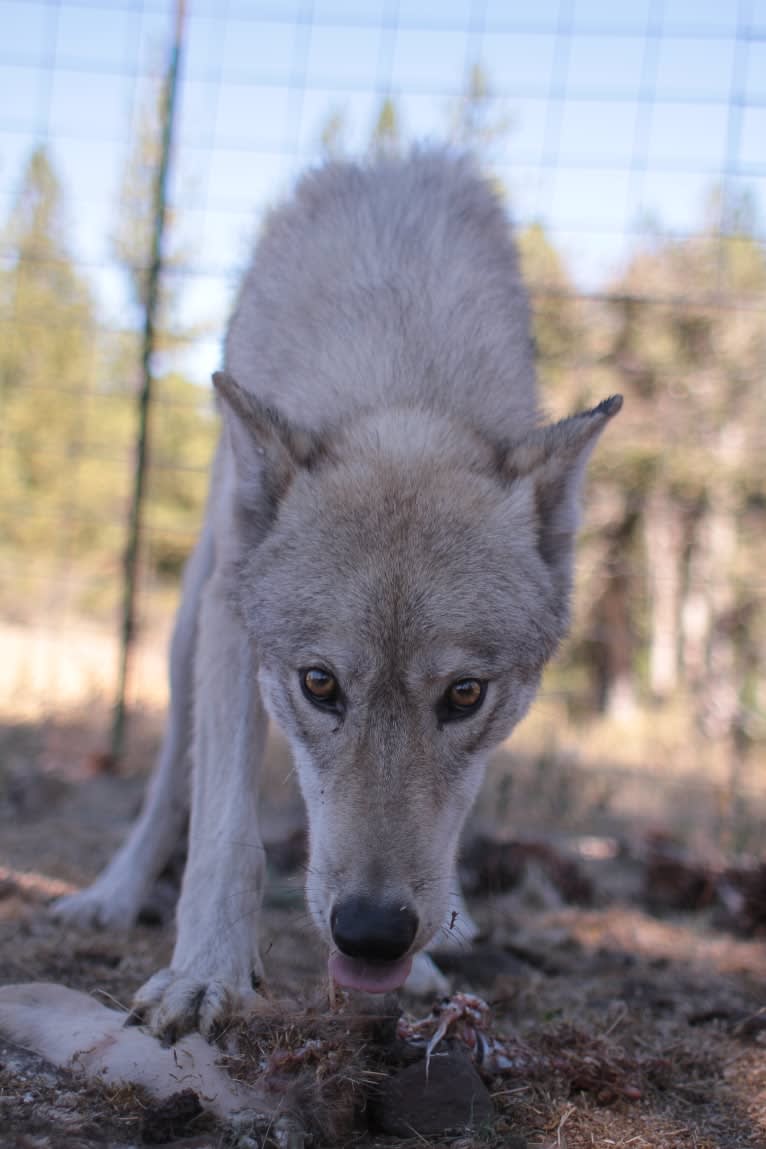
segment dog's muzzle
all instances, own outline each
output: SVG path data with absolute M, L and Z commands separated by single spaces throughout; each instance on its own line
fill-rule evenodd
M 417 915 L 409 905 L 400 903 L 380 904 L 364 897 L 352 897 L 336 905 L 331 912 L 331 931 L 338 952 L 331 954 L 329 965 L 330 975 L 338 985 L 373 993 L 385 993 L 400 987 L 408 977 L 412 959 L 406 956 L 417 933 L 419 923 Z

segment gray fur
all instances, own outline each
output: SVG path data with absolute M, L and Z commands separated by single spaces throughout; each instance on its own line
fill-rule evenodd
M 422 952 L 454 911 L 464 914 L 453 876 L 459 833 L 481 781 L 487 756 L 527 711 L 544 668 L 566 628 L 578 500 L 586 460 L 601 430 L 620 405 L 617 397 L 553 427 L 540 426 L 527 302 L 505 212 L 468 160 L 427 151 L 365 167 L 336 163 L 306 177 L 290 202 L 272 214 L 243 284 L 226 343 L 225 371 L 214 376 L 225 423 L 205 532 L 214 554 L 206 584 L 197 581 L 180 617 L 194 617 L 195 677 L 191 838 L 173 963 L 139 991 L 135 1008 L 157 1033 L 174 1034 L 198 1024 L 208 1033 L 248 997 L 252 970 L 260 974 L 256 921 L 263 873 L 254 793 L 265 728 L 260 699 L 291 740 L 311 826 L 308 904 L 320 933 L 330 942 L 330 910 L 341 899 L 364 897 L 414 906 L 419 924 L 412 950 Z M 320 711 L 303 695 L 299 671 L 317 664 L 336 676 L 343 693 L 338 712 Z M 451 683 L 467 676 L 487 682 L 484 703 L 475 714 L 448 722 L 443 699 Z M 183 787 L 182 763 L 165 753 L 163 794 Z M 142 889 L 152 877 L 129 839 L 117 870 L 139 868 Z M 93 915 L 93 891 L 66 903 L 64 913 Z M 108 876 L 97 886 L 99 914 L 115 891 Z M 188 713 L 192 699 L 183 692 L 173 698 L 173 711 Z M 150 801 L 142 821 L 162 831 Z

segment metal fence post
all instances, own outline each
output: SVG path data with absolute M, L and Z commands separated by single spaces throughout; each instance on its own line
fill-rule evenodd
M 126 721 L 126 697 L 134 645 L 138 563 L 141 539 L 143 502 L 145 497 L 149 420 L 153 386 L 153 362 L 160 280 L 163 265 L 165 228 L 167 212 L 167 190 L 176 114 L 178 81 L 185 25 L 186 0 L 176 0 L 173 40 L 163 90 L 162 105 L 162 134 L 160 156 L 154 186 L 154 214 L 141 351 L 141 387 L 138 398 L 138 424 L 135 474 L 123 567 L 123 600 L 117 693 L 115 702 L 111 738 L 111 751 L 113 763 L 117 762 L 123 750 Z

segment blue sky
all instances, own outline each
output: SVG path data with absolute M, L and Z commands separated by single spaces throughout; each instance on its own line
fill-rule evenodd
M 673 233 L 686 234 L 698 224 L 706 191 L 725 174 L 733 188 L 748 186 L 766 218 L 766 0 L 332 0 L 190 0 L 173 192 L 190 264 L 183 316 L 222 329 L 236 277 L 263 212 L 316 156 L 320 130 L 332 112 L 344 111 L 350 150 L 363 146 L 383 95 L 395 96 L 409 137 L 439 139 L 471 64 L 481 61 L 495 95 L 497 116 L 507 118 L 511 128 L 487 158 L 508 189 L 512 210 L 521 221 L 541 219 L 564 254 L 576 283 L 599 288 L 621 267 L 649 221 Z M 0 219 L 5 217 L 25 159 L 35 142 L 47 140 L 69 196 L 72 250 L 98 289 L 107 317 L 117 324 L 131 321 L 124 276 L 111 260 L 108 238 L 118 211 L 122 170 L 150 76 L 163 66 L 174 7 L 166 0 L 0 0 Z M 212 338 L 196 347 L 187 367 L 200 379 L 218 363 L 218 342 Z

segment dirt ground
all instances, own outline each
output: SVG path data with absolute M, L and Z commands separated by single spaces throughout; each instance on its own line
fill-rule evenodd
M 470 1134 L 401 1140 L 349 1127 L 324 1144 L 408 1146 L 449 1144 L 568 1149 L 597 1146 L 715 1149 L 766 1149 L 766 947 L 757 937 L 743 938 L 716 927 L 711 909 L 692 910 L 663 916 L 648 912 L 644 895 L 645 862 L 635 851 L 603 847 L 603 838 L 557 840 L 555 849 L 574 859 L 590 890 L 584 904 L 572 904 L 565 886 L 535 864 L 509 892 L 479 893 L 470 904 L 484 934 L 470 953 L 450 956 L 445 965 L 454 989 L 479 994 L 491 1005 L 491 1032 L 525 1050 L 525 1060 L 504 1071 L 483 1073 L 495 1107 L 495 1118 Z M 42 748 L 39 733 L 19 729 L 0 740 L 5 782 L 0 792 L 0 984 L 38 980 L 61 982 L 127 1008 L 134 989 L 168 959 L 173 941 L 170 928 L 142 926 L 124 937 L 57 926 L 46 914 L 45 905 L 55 894 L 88 881 L 106 860 L 136 812 L 144 780 L 138 771 L 119 776 L 100 774 L 94 761 L 77 771 L 50 768 L 50 736 Z M 0 1145 L 31 1149 L 81 1149 L 154 1145 L 256 1149 L 261 1138 L 219 1126 L 192 1104 L 169 1115 L 134 1091 L 84 1085 L 72 1074 L 52 1069 L 29 1052 L 0 1043 Z M 325 960 L 304 910 L 300 871 L 286 876 L 273 873 L 266 897 L 264 955 L 270 993 L 297 999 L 322 998 Z M 284 806 L 269 820 L 271 839 L 278 843 L 290 830 L 293 807 Z M 402 1001 L 410 1018 L 427 1015 L 431 1002 Z

